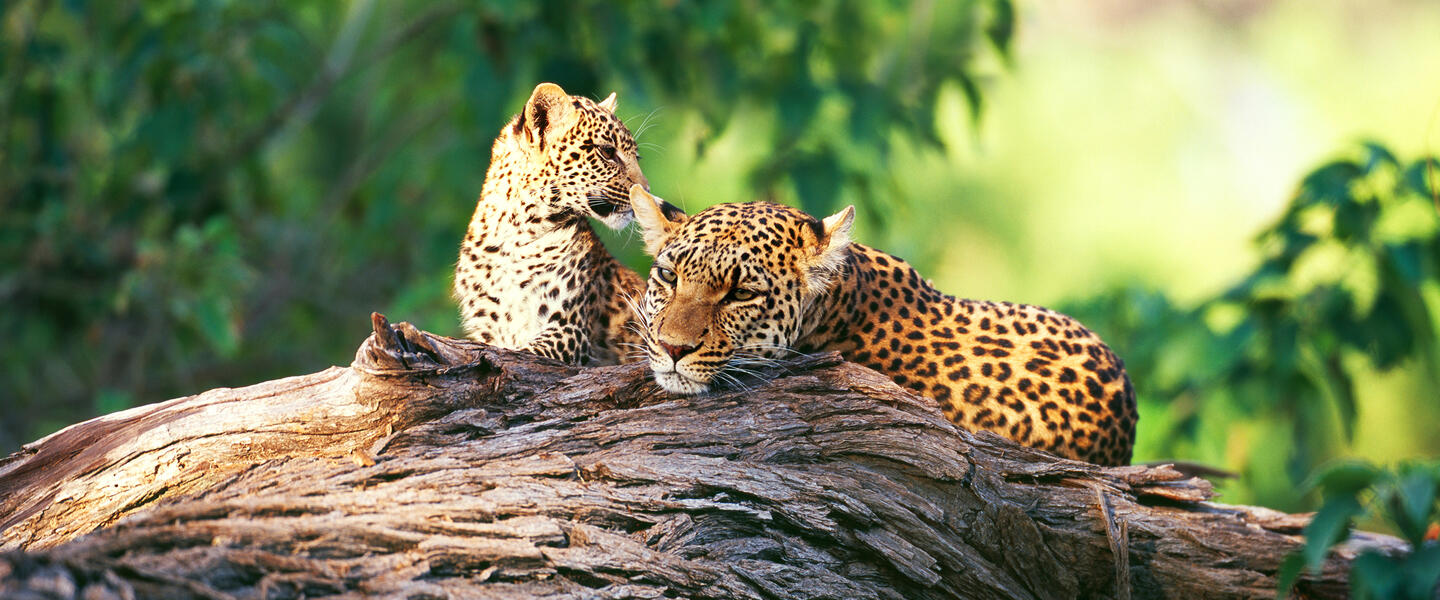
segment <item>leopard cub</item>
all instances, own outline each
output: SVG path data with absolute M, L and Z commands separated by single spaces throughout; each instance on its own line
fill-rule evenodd
M 633 184 L 648 189 L 632 134 L 616 116 L 615 94 L 600 102 L 569 94 L 553 83 L 538 84 L 521 113 L 504 126 L 495 141 L 484 185 L 459 253 L 454 280 L 454 295 L 459 303 L 464 329 L 472 339 L 507 348 L 526 350 L 574 364 L 612 364 L 641 341 L 632 324 L 631 298 L 639 297 L 644 285 L 639 276 L 612 257 L 587 221 L 588 216 L 618 229 L 630 222 L 629 189 Z

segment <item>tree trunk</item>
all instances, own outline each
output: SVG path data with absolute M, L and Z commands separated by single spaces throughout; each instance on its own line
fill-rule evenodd
M 584 369 L 466 341 L 436 337 L 377 317 L 352 366 L 236 389 L 221 389 L 94 419 L 35 442 L 0 462 L 0 541 L 0 561 L 0 596 L 292 598 L 326 596 L 621 598 L 1197 598 L 1274 597 L 1276 572 L 1285 555 L 1298 547 L 1305 518 L 1259 508 L 1210 504 L 1210 485 L 1166 467 L 1105 468 L 1064 460 L 998 438 L 959 431 L 927 400 L 833 354 L 802 358 L 783 376 L 745 390 L 673 398 L 654 386 L 643 364 Z M 1361 546 L 1402 553 L 1406 546 L 1391 537 L 1360 534 L 1331 555 L 1321 573 L 1301 578 L 1303 597 L 1344 597 L 1350 561 Z

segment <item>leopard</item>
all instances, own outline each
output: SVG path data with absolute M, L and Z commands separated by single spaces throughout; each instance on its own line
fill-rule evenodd
M 616 115 L 617 101 L 614 92 L 602 101 L 568 94 L 556 83 L 537 84 L 521 112 L 510 119 L 495 139 L 482 190 L 460 248 L 453 279 L 453 295 L 457 302 L 464 331 L 470 339 L 505 348 L 527 351 L 574 365 L 616 365 L 642 341 L 632 322 L 632 304 L 643 292 L 644 280 L 610 254 L 590 223 L 590 218 L 616 230 L 624 227 L 632 220 L 628 189 L 635 185 L 649 190 L 634 135 Z
M 947 420 L 968 431 L 989 431 L 1062 457 L 1107 466 L 1130 464 L 1138 419 L 1134 389 L 1120 357 L 1075 319 L 1043 307 L 1005 302 L 961 299 L 944 294 L 904 260 L 852 241 L 853 205 L 821 220 L 787 205 L 768 202 L 718 204 L 689 216 L 662 210 L 660 199 L 632 186 L 631 205 L 653 263 L 640 309 L 647 359 L 657 385 L 672 394 L 698 394 L 763 372 L 761 367 L 802 354 L 836 351 L 847 360 L 876 370 L 901 386 L 936 401 Z

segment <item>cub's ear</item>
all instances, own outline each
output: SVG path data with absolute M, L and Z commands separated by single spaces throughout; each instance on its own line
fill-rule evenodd
M 834 278 L 840 271 L 848 255 L 855 212 L 853 204 L 832 215 L 814 223 L 815 240 L 810 248 L 810 257 L 806 263 L 807 279 L 807 293 L 818 294 L 827 290 Z
M 536 87 L 527 103 L 515 133 L 523 131 L 527 142 L 535 149 L 543 151 L 548 142 L 552 142 L 564 135 L 578 122 L 579 116 L 572 99 L 560 86 L 552 83 L 541 83 Z
M 688 218 L 682 210 L 659 198 L 652 195 L 639 184 L 634 184 L 630 189 L 630 202 L 636 220 L 641 227 L 647 253 L 654 257 L 662 249 L 672 236 Z
M 607 98 L 597 105 L 613 113 L 614 113 L 617 107 L 617 100 L 616 93 L 612 92 Z

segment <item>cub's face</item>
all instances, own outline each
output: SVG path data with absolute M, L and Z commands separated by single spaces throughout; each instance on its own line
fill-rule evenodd
M 688 218 L 637 187 L 631 189 L 631 202 L 644 232 L 647 249 L 655 258 L 640 311 L 646 339 L 646 352 L 657 383 L 671 393 L 692 394 L 708 391 L 716 382 L 732 381 L 734 375 L 787 356 L 800 331 L 803 312 L 815 296 L 825 291 L 844 258 L 854 209 L 849 208 L 823 222 L 792 208 L 767 202 L 717 205 Z
M 640 169 L 636 143 L 630 132 L 615 115 L 616 102 L 614 94 L 598 103 L 584 97 L 567 95 L 558 85 L 543 83 L 536 88 L 522 113 L 509 126 L 509 136 L 522 152 L 528 153 L 533 167 L 523 187 L 552 215 L 576 214 L 599 219 L 609 227 L 617 229 L 624 227 L 630 221 L 629 189 L 634 184 L 648 190 L 648 182 Z

